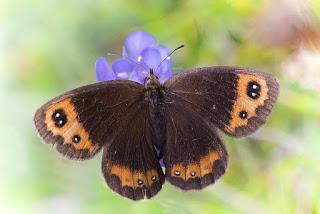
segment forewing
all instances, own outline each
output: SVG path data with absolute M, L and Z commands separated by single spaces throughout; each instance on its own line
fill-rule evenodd
M 208 122 L 222 130 L 229 135 L 236 137 L 240 137 L 248 135 L 252 133 L 265 123 L 269 115 L 278 96 L 279 86 L 277 81 L 273 75 L 244 68 L 228 67 L 210 67 L 195 69 L 185 73 L 179 74 L 167 81 L 164 85 L 167 89 L 167 93 L 171 96 L 170 102 L 178 101 L 184 103 L 189 106 L 198 114 Z
M 110 143 L 120 127 L 126 124 L 126 112 L 143 99 L 143 95 L 144 87 L 137 83 L 130 81 L 110 81 L 108 82 L 102 82 L 82 87 L 68 92 L 55 98 L 44 105 L 37 110 L 34 117 L 34 122 L 39 135 L 43 138 L 46 143 L 56 145 L 56 149 L 63 155 L 72 159 L 87 159 L 93 157 L 100 149 L 105 144 Z
M 115 136 L 114 141 L 104 149 L 102 164 L 102 172 L 109 187 L 117 193 L 127 198 L 134 200 L 139 200 L 152 197 L 160 191 L 164 181 L 164 177 L 154 146 L 156 138 L 148 117 L 147 107 L 146 103 L 141 103 L 136 106 L 140 109 L 134 112 L 132 111 L 127 112 L 126 116 L 130 122 Z

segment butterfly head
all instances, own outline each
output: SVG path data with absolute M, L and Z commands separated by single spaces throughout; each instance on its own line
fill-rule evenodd
M 163 62 L 167 59 L 177 50 L 184 47 L 184 45 L 180 45 L 180 46 L 176 48 L 172 51 L 166 56 L 164 58 L 158 65 L 155 70 L 155 72 L 151 67 L 149 74 L 146 79 L 145 84 L 146 88 L 148 89 L 152 89 L 159 88 L 161 84 L 158 78 L 154 73 L 158 73 L 157 72 Z
M 154 73 L 153 69 L 150 69 L 149 75 L 147 76 L 145 84 L 147 89 L 154 89 L 160 87 L 160 82 L 158 78 Z

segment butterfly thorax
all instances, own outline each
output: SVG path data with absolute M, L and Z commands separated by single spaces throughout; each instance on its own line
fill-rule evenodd
M 160 82 L 157 76 L 154 74 L 153 69 L 150 69 L 150 72 L 147 78 L 146 79 L 146 90 L 145 97 L 149 104 L 149 107 L 151 114 L 159 114 L 157 113 L 162 110 L 159 109 L 161 109 L 164 97 L 164 93 L 163 86 L 161 86 Z

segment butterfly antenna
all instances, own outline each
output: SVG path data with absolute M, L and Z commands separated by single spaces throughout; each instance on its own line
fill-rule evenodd
M 160 62 L 155 71 L 156 72 L 164 61 L 168 58 L 176 51 L 179 49 L 183 48 L 184 46 L 185 45 L 180 45 L 180 46 L 171 51 L 164 59 Z
M 108 52 L 107 55 L 116 56 L 124 58 L 129 61 L 133 63 L 138 66 L 139 66 L 143 69 L 146 70 L 146 69 L 143 65 L 138 62 L 135 61 L 129 57 L 125 56 L 122 56 L 119 54 L 111 52 Z

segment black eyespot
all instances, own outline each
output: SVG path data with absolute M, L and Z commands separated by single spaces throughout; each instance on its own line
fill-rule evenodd
M 156 176 L 152 176 L 151 180 L 153 181 L 153 182 L 157 180 L 157 177 Z
M 250 81 L 247 86 L 247 94 L 250 98 L 254 99 L 258 99 L 260 96 L 261 88 L 260 84 L 259 84 L 255 81 Z
M 242 119 L 246 119 L 248 115 L 249 114 L 245 111 L 241 111 L 239 114 L 239 117 Z
M 74 135 L 72 140 L 74 144 L 75 143 L 76 144 L 80 142 L 81 141 L 81 137 L 78 135 Z
M 175 171 L 175 175 L 178 176 L 182 175 L 181 174 L 180 171 Z
M 193 176 L 197 175 L 196 174 L 196 172 L 195 171 L 191 171 L 190 175 Z
M 139 179 L 138 178 L 138 182 L 137 182 L 140 187 L 143 183 L 143 181 Z
M 52 115 L 52 119 L 55 123 L 55 126 L 59 128 L 61 128 L 66 124 L 68 120 L 67 121 L 67 117 L 64 110 L 62 109 L 57 109 L 57 111 L 56 109 Z

